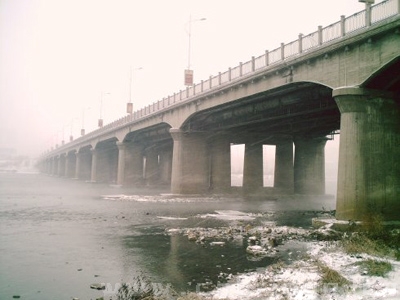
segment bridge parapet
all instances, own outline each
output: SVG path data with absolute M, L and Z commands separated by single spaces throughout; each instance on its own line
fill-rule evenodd
M 84 141 L 96 138 L 132 123 L 139 122 L 151 115 L 197 99 L 199 95 L 211 92 L 229 84 L 248 78 L 261 71 L 265 71 L 282 63 L 286 63 L 330 44 L 346 36 L 354 35 L 361 30 L 365 29 L 370 26 L 378 25 L 382 21 L 389 21 L 400 16 L 400 0 L 387 0 L 371 7 L 367 10 L 360 11 L 348 17 L 342 16 L 339 21 L 325 27 L 319 26 L 318 30 L 307 35 L 299 34 L 298 39 L 287 44 L 283 43 L 277 48 L 271 51 L 265 51 L 265 53 L 250 60 L 227 70 L 191 86 L 177 92 L 138 110 L 129 115 L 114 121 L 75 140 L 65 144 L 54 150 L 44 154 L 44 156 L 53 153 L 58 153 L 66 149 L 80 145 Z

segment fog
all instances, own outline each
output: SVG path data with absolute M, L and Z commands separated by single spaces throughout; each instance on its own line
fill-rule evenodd
M 97 128 L 97 119 L 102 115 L 105 124 L 124 116 L 127 102 L 131 99 L 137 109 L 183 89 L 183 71 L 187 67 L 189 53 L 188 22 L 191 17 L 190 67 L 194 70 L 194 81 L 198 82 L 256 56 L 279 47 L 281 42 L 287 43 L 297 39 L 299 32 L 306 34 L 315 31 L 318 25 L 326 26 L 339 20 L 341 15 L 350 15 L 365 8 L 356 0 L 323 1 L 317 0 L 291 1 L 273 1 L 255 0 L 251 1 L 203 0 L 140 1 L 58 0 L 0 0 L 0 148 L 14 148 L 19 155 L 37 156 L 72 134 L 76 139 L 82 126 L 88 132 Z M 129 84 L 131 73 L 134 80 Z M 199 18 L 207 18 L 200 22 Z

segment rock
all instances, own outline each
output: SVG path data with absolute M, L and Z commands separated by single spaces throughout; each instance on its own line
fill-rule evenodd
M 221 242 L 220 240 L 220 242 L 216 241 L 215 242 L 211 242 L 210 245 L 212 246 L 216 245 L 223 246 L 225 245 L 225 242 Z
M 275 237 L 271 237 L 269 238 L 268 239 L 268 245 L 271 247 L 277 247 L 279 244 L 279 242 L 277 238 Z
M 103 283 L 94 283 L 90 285 L 91 290 L 92 289 L 103 290 L 106 288 L 106 285 Z
M 251 245 L 246 248 L 246 252 L 249 254 L 257 256 L 262 255 L 268 254 L 267 253 L 263 247 L 258 245 Z
M 319 229 L 312 232 L 311 236 L 320 241 L 336 241 L 341 239 L 342 238 L 342 234 L 340 232 L 330 229 L 326 229 L 323 227 Z
M 195 233 L 191 232 L 189 232 L 187 236 L 188 236 L 188 240 L 191 241 L 196 241 L 197 239 L 197 235 Z
M 258 240 L 256 236 L 251 236 L 248 238 L 248 242 L 250 245 L 254 245 L 258 244 L 259 241 Z

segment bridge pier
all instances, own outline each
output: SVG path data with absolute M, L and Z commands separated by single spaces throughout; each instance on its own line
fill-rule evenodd
M 91 179 L 91 174 L 92 156 L 90 152 L 91 151 L 82 151 L 84 152 L 79 152 L 77 153 L 76 162 L 76 172 L 75 177 L 78 179 L 88 180 Z
M 145 173 L 144 175 L 145 179 L 146 185 L 151 185 L 149 186 L 155 185 L 158 183 L 159 177 L 159 155 L 157 149 L 158 148 L 154 145 L 146 149 L 145 150 L 145 169 L 144 167 Z
M 75 153 L 68 153 L 66 157 L 66 172 L 65 176 L 68 178 L 70 178 L 74 177 L 75 173 L 76 161 L 76 157 Z
M 160 174 L 159 183 L 163 185 L 170 185 L 171 183 L 172 160 L 172 144 L 168 143 L 168 144 L 161 147 L 159 155 L 159 172 Z
M 252 193 L 256 193 L 260 191 L 263 187 L 263 143 L 253 143 L 249 142 L 245 144 L 244 162 L 243 177 L 243 191 L 245 194 Z
M 174 141 L 173 150 L 173 160 L 171 180 L 171 192 L 175 194 L 197 194 L 207 192 L 209 187 L 208 158 L 206 138 L 203 133 L 185 133 L 179 129 L 171 128 L 170 133 Z
M 117 142 L 116 144 L 118 148 L 118 161 L 117 180 L 117 185 L 121 186 L 125 184 L 125 167 L 126 161 L 125 154 L 127 146 L 126 143 L 122 142 Z
M 93 184 L 94 183 L 97 181 L 97 165 L 99 153 L 98 150 L 94 149 L 91 149 L 91 176 L 90 180 Z
M 210 185 L 213 191 L 219 193 L 225 193 L 230 192 L 231 186 L 231 160 L 230 153 L 231 153 L 229 136 L 223 135 L 218 135 L 209 141 L 210 148 Z
M 128 143 L 125 152 L 125 157 L 124 180 L 124 184 L 138 186 L 143 185 L 143 147 L 140 143 Z
M 78 152 L 75 153 L 76 160 L 75 158 L 76 163 L 75 170 L 75 179 L 79 179 L 80 177 L 81 170 L 81 166 L 82 154 Z
M 54 156 L 53 163 L 52 175 L 55 176 L 56 176 L 58 172 L 58 161 L 59 159 L 57 155 L 55 158 Z
M 293 153 L 293 142 L 291 137 L 284 140 L 276 143 L 275 154 L 275 160 L 274 183 L 274 188 L 281 192 L 290 194 L 294 194 L 294 176 Z
M 338 180 L 336 218 L 344 220 L 360 220 L 371 214 L 381 214 L 385 220 L 398 220 L 400 213 L 400 119 L 399 104 L 394 100 L 394 96 L 387 92 L 379 91 L 373 91 L 355 87 L 333 89 L 333 95 L 339 107 L 341 115 Z
M 58 164 L 58 171 L 57 175 L 60 177 L 64 177 L 65 175 L 65 154 L 61 154 L 59 155 Z
M 325 145 L 327 141 L 325 137 L 317 138 L 296 137 L 294 140 L 295 146 L 294 175 L 294 192 L 298 194 L 313 195 L 325 195 Z

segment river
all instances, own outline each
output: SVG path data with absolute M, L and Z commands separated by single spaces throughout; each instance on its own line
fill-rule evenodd
M 268 199 L 245 199 L 239 196 L 224 197 L 218 196 L 181 197 L 168 195 L 168 190 L 122 188 L 33 173 L 0 173 L 0 299 L 11 299 L 15 296 L 25 299 L 95 299 L 102 296 L 103 292 L 89 288 L 92 283 L 105 283 L 113 287 L 122 282 L 129 282 L 139 274 L 147 276 L 153 281 L 169 284 L 177 291 L 195 290 L 196 284 L 208 281 L 216 281 L 221 273 L 237 274 L 264 267 L 273 262 L 273 258 L 250 260 L 245 252 L 246 242 L 234 241 L 223 246 L 200 245 L 189 241 L 186 236 L 165 234 L 169 229 L 198 227 L 215 228 L 232 224 L 247 224 L 274 216 L 274 221 L 293 226 L 309 226 L 315 210 L 334 209 L 334 197 L 313 198 L 293 197 L 284 200 Z M 229 212 L 241 212 L 245 218 L 239 220 L 236 215 L 229 219 Z M 215 212 L 226 212 L 227 218 L 214 218 Z

